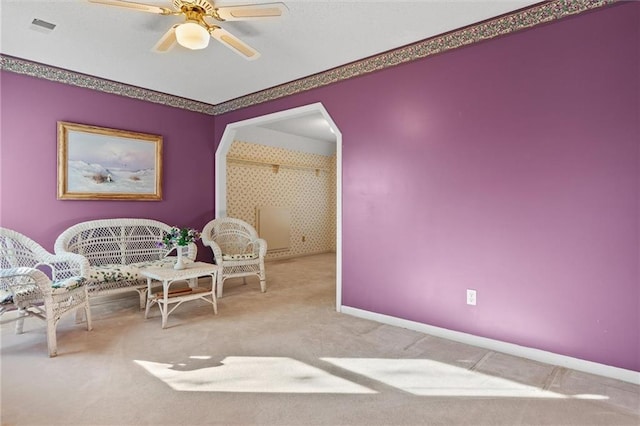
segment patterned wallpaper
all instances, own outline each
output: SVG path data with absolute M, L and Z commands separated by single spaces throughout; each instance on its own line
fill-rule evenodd
M 236 217 L 256 226 L 256 208 L 260 206 L 287 207 L 291 208 L 291 243 L 290 250 L 267 253 L 267 259 L 272 259 L 299 256 L 336 250 L 336 172 L 335 155 L 330 157 L 239 141 L 234 141 L 230 148 L 227 158 L 227 213 L 229 217 Z M 233 161 L 236 158 L 263 163 L 263 164 Z M 280 164 L 278 171 L 274 170 L 273 164 Z

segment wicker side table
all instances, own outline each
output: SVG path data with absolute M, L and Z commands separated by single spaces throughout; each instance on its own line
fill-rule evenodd
M 201 299 L 211 303 L 213 307 L 214 315 L 217 314 L 217 301 L 215 292 L 216 288 L 216 280 L 220 267 L 216 265 L 203 262 L 193 262 L 195 263 L 186 264 L 184 269 L 178 270 L 170 268 L 165 268 L 155 267 L 142 269 L 140 273 L 147 278 L 147 299 L 145 313 L 145 318 L 148 318 L 148 314 L 152 305 L 158 304 L 162 317 L 162 329 L 166 328 L 168 316 L 179 306 L 184 302 Z M 180 281 L 187 281 L 206 276 L 210 276 L 212 280 L 212 285 L 211 289 L 199 287 L 190 287 L 185 289 L 173 290 L 170 289 L 171 284 Z M 153 280 L 162 282 L 162 292 L 158 293 L 152 293 Z M 170 310 L 168 306 L 175 304 Z

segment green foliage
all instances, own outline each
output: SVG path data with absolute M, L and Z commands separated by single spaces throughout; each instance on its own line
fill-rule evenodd
M 190 228 L 182 228 L 172 227 L 169 232 L 165 232 L 162 241 L 159 245 L 165 248 L 171 248 L 177 246 L 185 246 L 192 242 L 197 241 L 201 236 L 200 232 L 194 229 Z

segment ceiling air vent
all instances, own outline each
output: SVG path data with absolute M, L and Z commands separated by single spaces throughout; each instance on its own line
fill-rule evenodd
M 56 27 L 56 24 L 51 23 L 37 18 L 34 18 L 32 22 L 30 28 L 40 32 L 49 33 Z

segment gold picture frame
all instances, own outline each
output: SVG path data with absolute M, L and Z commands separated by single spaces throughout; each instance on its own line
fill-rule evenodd
M 58 148 L 57 162 L 58 178 L 57 198 L 63 200 L 132 200 L 155 201 L 162 200 L 162 136 L 150 134 L 59 121 L 57 130 Z

